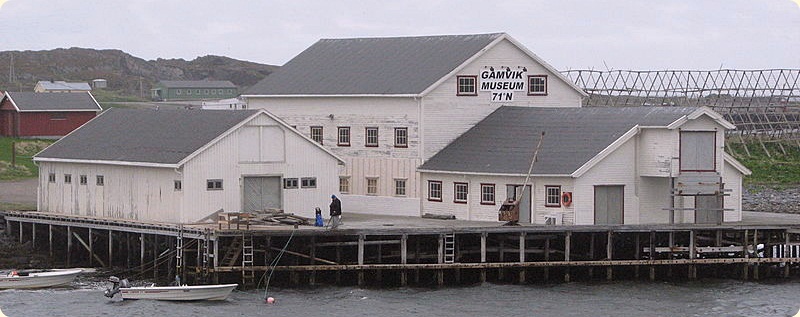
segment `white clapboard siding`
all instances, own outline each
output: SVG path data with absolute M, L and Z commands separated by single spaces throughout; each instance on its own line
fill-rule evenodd
M 666 177 L 670 177 L 670 168 L 678 164 L 677 158 L 679 154 L 679 136 L 678 131 L 661 128 L 645 128 L 640 130 L 638 146 L 639 146 L 638 162 L 639 172 L 640 176 Z
M 594 185 L 624 185 L 624 191 L 623 220 L 625 224 L 639 224 L 639 200 L 636 189 L 637 183 L 636 179 L 638 175 L 635 166 L 636 157 L 635 140 L 631 139 L 626 142 L 615 151 L 610 154 L 581 176 L 575 180 L 575 189 L 573 194 L 575 213 L 575 225 L 587 225 L 594 224 Z
M 729 196 L 724 197 L 723 207 L 727 209 L 729 208 L 734 210 L 728 211 L 724 211 L 724 216 L 723 220 L 726 222 L 742 221 L 742 173 L 740 172 L 730 164 L 726 162 L 724 165 L 723 174 L 723 181 L 726 189 L 730 189 Z

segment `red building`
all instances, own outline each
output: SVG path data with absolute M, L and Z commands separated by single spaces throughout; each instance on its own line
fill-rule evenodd
M 88 92 L 76 93 L 62 93 L 6 92 L 0 100 L 0 136 L 19 137 L 57 138 L 65 135 L 92 119 L 102 109 L 92 95 Z

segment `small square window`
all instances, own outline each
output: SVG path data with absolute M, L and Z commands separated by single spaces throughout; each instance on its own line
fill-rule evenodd
M 301 178 L 301 187 L 304 188 L 316 188 L 317 180 L 318 179 L 311 177 L 307 177 L 309 178 Z
M 442 182 L 440 181 L 428 181 L 428 200 L 431 201 L 442 201 Z
M 212 95 L 216 95 L 217 93 L 217 91 L 213 89 L 212 88 L 211 93 Z
M 486 205 L 494 205 L 495 203 L 495 184 L 481 184 L 481 204 Z
M 368 127 L 366 128 L 365 137 L 365 146 L 370 147 L 378 147 L 378 127 Z
M 49 173 L 48 177 L 48 181 L 51 183 L 55 183 L 56 181 L 56 174 L 54 173 Z
M 561 186 L 545 186 L 545 194 L 546 198 L 545 205 L 547 207 L 561 207 Z
M 467 203 L 468 199 L 468 184 L 466 183 L 454 183 L 454 202 L 457 203 Z
M 200 89 L 196 89 L 195 91 L 196 92 L 194 93 L 199 95 L 201 92 L 201 90 Z
M 339 178 L 339 191 L 344 194 L 345 193 L 349 193 L 350 191 L 350 177 L 347 177 L 343 176 Z
M 398 196 L 406 196 L 406 179 L 396 179 L 394 180 L 395 186 L 395 195 Z
M 182 189 L 182 181 L 180 180 L 174 180 L 174 190 L 177 191 L 181 191 Z
M 321 126 L 314 126 L 310 127 L 310 138 L 314 141 L 322 145 L 323 143 L 323 127 Z
M 408 146 L 408 128 L 403 127 L 401 128 L 395 128 L 395 147 L 407 148 Z
M 529 90 L 528 93 L 530 95 L 547 95 L 547 75 L 533 75 L 528 77 Z
M 340 146 L 350 146 L 350 127 L 338 127 L 337 138 L 337 145 Z
M 210 179 L 208 180 L 207 181 L 207 190 L 222 190 L 223 188 L 223 180 L 219 179 Z
M 192 94 L 192 90 L 191 89 L 187 89 L 186 93 L 187 95 L 191 95 Z
M 80 185 L 87 185 L 88 181 L 88 179 L 87 175 L 80 175 L 79 178 Z
M 477 96 L 477 76 L 457 76 L 457 96 Z
M 203 91 L 205 95 L 209 95 L 209 90 L 208 89 L 204 89 L 204 91 Z
M 367 194 L 370 195 L 377 195 L 378 193 L 378 178 L 367 178 Z
M 71 183 L 71 174 L 65 174 L 64 177 L 64 183 L 69 184 Z
M 297 189 L 299 186 L 299 179 L 297 178 L 284 178 L 284 189 Z
M 182 90 L 181 89 L 177 89 L 176 92 L 177 95 L 181 95 L 182 94 Z

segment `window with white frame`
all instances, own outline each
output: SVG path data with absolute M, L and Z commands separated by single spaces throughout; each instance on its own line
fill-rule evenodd
M 442 201 L 442 182 L 440 181 L 434 181 L 430 180 L 432 181 L 428 181 L 428 200 L 431 201 Z
M 394 191 L 396 196 L 406 196 L 406 179 L 395 179 L 394 182 L 395 191 Z
M 368 178 L 367 179 L 367 194 L 370 195 L 377 195 L 378 193 L 378 178 L 370 177 Z
M 56 174 L 54 173 L 49 173 L 48 177 L 48 181 L 51 183 L 55 183 L 56 181 Z
M 532 75 L 528 77 L 528 95 L 547 95 L 547 75 Z
M 321 126 L 312 126 L 311 128 L 310 126 L 311 133 L 310 131 L 310 136 L 312 140 L 320 144 L 323 144 L 323 127 Z
M 177 89 L 176 92 L 177 95 L 181 95 L 182 94 L 182 90 L 181 89 Z
M 495 203 L 495 184 L 481 184 L 481 204 L 488 205 L 494 205 Z
M 547 207 L 561 207 L 561 186 L 546 185 L 545 188 L 545 200 L 546 198 L 545 205 Z
M 398 127 L 396 128 L 395 129 L 395 147 L 405 148 L 408 147 L 408 128 L 404 127 Z
M 314 177 L 304 177 L 306 178 L 301 178 L 301 187 L 304 188 L 316 188 L 317 183 L 317 179 Z
M 208 179 L 207 182 L 207 190 L 222 190 L 223 188 L 223 180 L 221 179 Z
M 80 185 L 87 185 L 88 183 L 88 179 L 87 175 L 80 175 L 79 177 L 79 181 Z
M 64 174 L 64 183 L 69 184 L 71 183 L 71 174 Z
M 177 191 L 182 191 L 182 181 L 180 180 L 174 180 L 174 190 Z
M 348 176 L 340 176 L 339 181 L 339 191 L 344 194 L 350 192 L 350 177 Z
M 96 175 L 96 185 L 99 186 L 104 186 L 104 176 L 102 175 Z
M 284 178 L 284 180 L 283 185 L 284 189 L 295 189 L 299 187 L 299 179 L 297 178 Z
M 477 76 L 457 76 L 457 96 L 477 96 Z
M 378 127 L 367 127 L 365 130 L 365 146 L 370 147 L 376 147 L 379 145 L 378 142 Z
M 460 183 L 456 182 L 458 183 L 454 183 L 454 202 L 459 203 L 466 203 L 468 199 L 468 184 L 466 183 Z
M 337 145 L 340 146 L 350 146 L 350 127 L 338 127 L 337 136 Z

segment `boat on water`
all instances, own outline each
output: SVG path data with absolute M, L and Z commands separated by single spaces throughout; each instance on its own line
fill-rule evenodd
M 4 275 L 0 275 L 0 289 L 22 289 L 43 288 L 68 285 L 84 270 L 80 269 L 55 269 L 53 270 L 44 270 L 14 271 Z
M 123 300 L 128 299 L 146 299 L 172 301 L 191 301 L 214 300 L 225 300 L 238 284 L 197 285 L 161 286 L 130 287 L 127 280 L 117 278 L 112 276 L 109 280 L 113 283 L 113 287 L 105 292 L 106 297 L 113 298 L 118 292 Z

